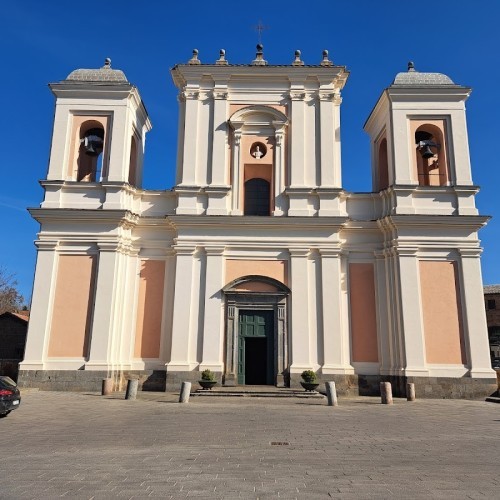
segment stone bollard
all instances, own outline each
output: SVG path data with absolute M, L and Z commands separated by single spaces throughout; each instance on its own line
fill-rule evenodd
M 415 384 L 413 383 L 407 383 L 406 389 L 407 401 L 414 401 L 416 400 L 415 389 Z
M 127 400 L 135 400 L 136 398 L 138 387 L 138 379 L 132 379 L 128 380 L 125 398 Z
M 387 404 L 389 405 L 393 404 L 392 391 L 391 383 L 389 382 L 382 382 L 380 383 L 381 403 L 383 404 Z
M 325 383 L 325 386 L 328 403 L 328 406 L 338 406 L 338 402 L 337 398 L 336 387 L 335 382 L 331 381 Z
M 190 394 L 191 388 L 191 382 L 182 382 L 179 399 L 179 403 L 188 403 L 189 401 Z
M 111 378 L 106 378 L 102 380 L 102 391 L 101 395 L 106 396 L 106 395 L 110 395 L 113 391 L 113 379 Z

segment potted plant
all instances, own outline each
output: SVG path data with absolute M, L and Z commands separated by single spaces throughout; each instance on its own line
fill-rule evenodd
M 211 390 L 213 386 L 214 386 L 218 383 L 217 382 L 215 378 L 215 374 L 210 370 L 206 369 L 202 371 L 201 376 L 201 380 L 199 380 L 199 383 L 203 390 Z
M 310 370 L 306 370 L 302 372 L 301 376 L 303 380 L 303 382 L 301 382 L 302 387 L 307 391 L 315 391 L 319 384 L 316 373 L 314 371 Z

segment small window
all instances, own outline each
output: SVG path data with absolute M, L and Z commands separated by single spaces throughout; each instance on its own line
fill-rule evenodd
M 245 215 L 264 216 L 270 216 L 270 183 L 264 179 L 260 178 L 254 178 L 245 182 L 244 213 Z
M 487 302 L 487 309 L 489 310 L 496 309 L 496 303 L 495 299 L 488 299 Z

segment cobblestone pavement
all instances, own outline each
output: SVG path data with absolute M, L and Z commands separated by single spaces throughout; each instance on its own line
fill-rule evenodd
M 140 394 L 140 401 L 124 401 L 121 394 L 106 398 L 95 394 L 24 392 L 21 407 L 0 421 L 0 499 L 48 499 L 67 497 L 72 499 L 145 498 L 296 498 L 303 499 L 326 498 L 359 499 L 500 498 L 500 405 L 482 402 L 439 400 L 419 400 L 413 403 L 398 399 L 393 406 L 384 406 L 373 398 L 340 400 L 341 406 L 333 409 L 320 400 L 245 398 L 197 398 L 186 404 L 177 404 L 177 396 L 158 393 Z

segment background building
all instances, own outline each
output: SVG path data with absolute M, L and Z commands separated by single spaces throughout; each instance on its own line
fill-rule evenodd
M 484 288 L 484 297 L 486 312 L 487 323 L 491 358 L 496 367 L 500 369 L 500 285 L 486 285 Z
M 75 70 L 63 81 L 49 85 L 56 98 L 52 147 L 43 203 L 31 213 L 41 225 L 28 343 L 20 377 L 23 385 L 52 388 L 97 389 L 103 377 L 114 376 L 118 387 L 133 372 L 149 385 L 176 389 L 180 380 L 197 380 L 202 369 L 214 370 L 223 384 L 297 385 L 302 370 L 313 369 L 324 380 L 336 380 L 341 391 L 375 393 L 380 379 L 391 379 L 397 388 L 412 380 L 421 394 L 434 397 L 478 397 L 495 391 L 495 373 L 491 370 L 482 291 L 478 231 L 487 221 L 476 209 L 474 199 L 478 189 L 472 182 L 464 107 L 471 90 L 442 74 L 417 72 L 412 64 L 382 93 L 364 126 L 372 141 L 372 193 L 349 193 L 342 188 L 340 121 L 341 92 L 349 75 L 345 67 L 332 64 L 326 50 L 317 65 L 305 65 L 298 50 L 291 65 L 269 65 L 259 45 L 255 59 L 249 65 L 229 64 L 223 50 L 213 63 L 202 65 L 195 50 L 190 61 L 172 68 L 173 81 L 179 90 L 179 131 L 176 186 L 167 192 L 141 189 L 145 135 L 152 127 L 138 91 L 108 60 L 100 70 Z

